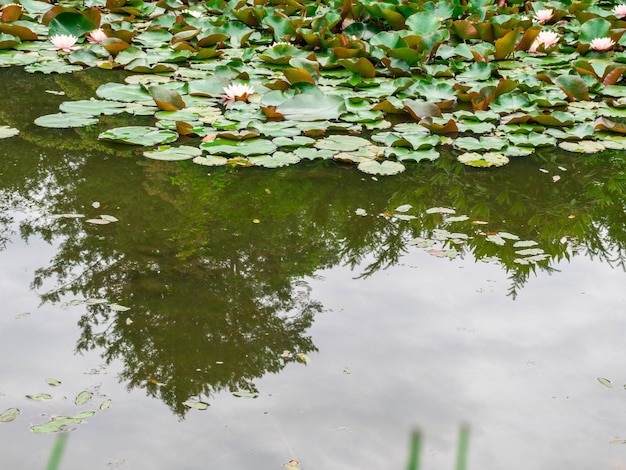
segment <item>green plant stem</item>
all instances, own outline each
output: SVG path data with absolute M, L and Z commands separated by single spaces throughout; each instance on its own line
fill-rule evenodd
M 457 453 L 457 459 L 456 470 L 466 470 L 467 466 L 467 458 L 469 443 L 469 428 L 466 426 L 462 426 L 459 432 L 459 437 Z
M 47 470 L 58 470 L 59 466 L 64 450 L 67 439 L 67 434 L 62 433 L 58 435 L 55 441 L 49 461 L 48 460 Z
M 410 453 L 409 457 L 408 470 L 419 470 L 419 458 L 421 443 L 421 435 L 419 431 L 413 431 L 411 435 L 410 448 Z

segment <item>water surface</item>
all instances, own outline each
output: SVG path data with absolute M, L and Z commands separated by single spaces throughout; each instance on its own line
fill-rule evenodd
M 62 100 L 91 97 L 100 77 L 92 73 L 75 76 L 32 76 L 13 69 L 0 71 L 0 81 L 10 84 L 10 103 L 0 115 L 2 121 L 21 130 L 19 137 L 0 140 L 0 267 L 2 381 L 0 385 L 0 411 L 17 406 L 22 412 L 14 422 L 0 424 L 6 468 L 44 468 L 57 435 L 32 433 L 30 428 L 53 417 L 92 409 L 97 413 L 69 432 L 62 468 L 277 468 L 294 458 L 306 469 L 404 468 L 410 431 L 418 427 L 424 434 L 422 458 L 424 469 L 453 469 L 458 428 L 467 423 L 471 428 L 470 468 L 617 468 L 626 465 L 626 446 L 610 442 L 626 438 L 624 356 L 624 167 L 621 155 L 575 156 L 543 152 L 496 170 L 471 170 L 457 164 L 451 156 L 394 177 L 373 179 L 348 166 L 325 162 L 278 169 L 208 169 L 192 164 L 144 160 L 140 151 L 97 143 L 98 129 L 52 130 L 32 126 L 33 118 L 54 111 Z M 516 241 L 534 241 L 547 259 L 522 263 Z M 88 403 L 77 407 L 73 400 L 83 389 L 95 393 Z M 211 404 L 207 411 L 192 410 L 183 403 L 191 399 Z M 119 221 L 103 226 L 87 222 L 104 214 Z M 25 395 L 47 392 L 54 398 L 44 402 L 29 400 Z M 45 383 L 50 376 L 63 382 L 58 388 Z M 235 397 L 232 392 L 258 394 L 257 398 Z M 598 383 L 597 377 L 610 379 L 613 389 Z M 456 210 L 455 215 L 431 209 L 440 207 Z M 106 399 L 112 400 L 110 409 L 98 410 Z M 66 97 L 45 91 L 65 91 Z

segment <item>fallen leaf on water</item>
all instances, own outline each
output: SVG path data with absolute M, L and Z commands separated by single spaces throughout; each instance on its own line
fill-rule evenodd
M 85 404 L 86 402 L 90 400 L 93 395 L 93 393 L 88 391 L 81 391 L 77 396 L 75 400 L 75 404 L 78 406 Z
M 39 393 L 41 394 L 30 395 L 26 395 L 27 398 L 34 400 L 40 401 L 44 400 L 48 400 L 52 399 L 52 396 L 50 394 L 44 393 Z
M 596 379 L 603 385 L 608 388 L 613 388 L 613 386 L 609 379 L 608 379 L 600 377 Z
M 0 414 L 0 422 L 9 422 L 15 420 L 20 413 L 20 410 L 17 408 L 9 408 Z

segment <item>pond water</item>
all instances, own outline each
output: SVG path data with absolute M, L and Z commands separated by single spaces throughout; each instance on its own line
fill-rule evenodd
M 34 118 L 57 110 L 62 91 L 74 99 L 88 99 L 99 82 L 97 74 L 37 76 L 10 69 L 0 71 L 0 82 L 6 86 L 0 122 L 20 129 L 20 136 L 0 140 L 0 302 L 0 347 L 3 375 L 0 385 L 0 411 L 19 407 L 19 417 L 0 425 L 4 468 L 45 468 L 59 435 L 66 436 L 61 468 L 274 469 L 295 458 L 304 470 L 406 468 L 410 431 L 422 431 L 422 469 L 454 469 L 459 427 L 470 427 L 469 469 L 613 469 L 626 467 L 625 312 L 624 158 L 615 152 L 579 157 L 551 151 L 523 158 L 495 171 L 464 168 L 451 156 L 414 166 L 399 176 L 375 179 L 340 163 L 318 162 L 273 170 L 249 168 L 209 169 L 187 162 L 162 162 L 145 159 L 139 151 L 97 142 L 98 129 L 58 130 L 34 127 Z M 68 426 L 66 433 L 35 432 L 55 417 L 77 415 L 85 410 L 96 413 Z M 82 390 L 94 394 L 82 405 L 74 402 Z M 41 393 L 52 395 L 47 401 L 27 398 Z M 211 406 L 197 410 L 197 401 Z

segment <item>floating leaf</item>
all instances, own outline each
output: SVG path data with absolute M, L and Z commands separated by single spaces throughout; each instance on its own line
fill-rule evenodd
M 61 383 L 59 380 L 52 378 L 46 378 L 46 382 L 50 385 L 55 387 L 61 385 Z
M 101 140 L 134 145 L 150 146 L 175 141 L 178 137 L 178 133 L 168 130 L 162 130 L 155 127 L 135 126 L 127 126 L 111 129 L 102 133 L 97 137 Z
M 269 168 L 275 168 L 282 167 L 294 164 L 299 162 L 300 158 L 293 153 L 281 152 L 276 152 L 272 155 L 258 156 L 252 156 L 248 157 L 248 161 L 254 165 Z
M 36 118 L 34 122 L 37 126 L 52 128 L 66 128 L 83 127 L 93 125 L 97 123 L 98 119 L 84 114 L 76 113 L 64 113 L 59 113 L 46 115 Z
M 0 139 L 9 138 L 15 136 L 19 134 L 19 130 L 11 127 L 9 126 L 0 126 Z
M 346 109 L 344 100 L 341 97 L 325 94 L 318 90 L 315 92 L 302 93 L 291 98 L 276 107 L 276 112 L 287 120 L 304 121 L 330 120 L 338 118 Z
M 178 161 L 192 159 L 202 154 L 202 151 L 198 147 L 182 146 L 175 147 L 167 146 L 160 146 L 156 150 L 143 152 L 145 157 L 156 160 L 173 161 Z
M 93 393 L 88 391 L 83 391 L 79 393 L 75 399 L 74 403 L 78 406 L 85 404 L 86 402 L 90 400 L 93 395 Z
M 571 152 L 578 153 L 596 153 L 605 150 L 605 146 L 600 142 L 585 140 L 582 140 L 574 142 L 564 141 L 559 143 L 558 146 L 564 150 Z
M 186 400 L 188 401 L 183 402 L 183 405 L 189 408 L 191 408 L 199 410 L 204 410 L 208 409 L 210 405 L 208 403 L 200 401 L 190 400 Z
M 104 410 L 108 409 L 111 405 L 112 401 L 111 399 L 107 399 L 101 404 L 99 408 L 100 410 Z
M 26 395 L 27 398 L 38 401 L 43 401 L 52 399 L 52 395 L 45 393 L 39 393 L 41 394 L 36 394 Z
M 258 393 L 254 392 L 242 391 L 235 391 L 237 392 L 232 392 L 232 395 L 237 397 L 252 398 L 256 398 L 258 397 Z
M 319 149 L 323 149 L 341 151 L 352 151 L 357 150 L 363 147 L 369 146 L 372 144 L 368 140 L 360 137 L 339 135 L 334 135 L 315 142 L 314 146 Z
M 116 303 L 113 303 L 109 305 L 109 308 L 114 311 L 120 312 L 124 312 L 130 310 L 130 308 Z
M 45 423 L 38 425 L 31 426 L 31 431 L 35 433 L 51 433 L 62 432 L 66 430 L 69 426 L 81 424 L 83 420 L 64 416 L 58 416 L 53 418 L 49 421 Z
M 365 161 L 358 164 L 358 169 L 366 173 L 376 175 L 385 175 L 385 176 L 398 174 L 404 171 L 405 167 L 402 163 L 386 160 L 381 163 L 374 160 Z
M 474 167 L 499 167 L 507 164 L 509 161 L 508 157 L 498 153 L 486 152 L 488 153 L 481 154 L 474 152 L 469 152 L 460 155 L 457 157 L 458 161 L 466 165 Z
M 613 388 L 613 386 L 610 380 L 605 378 L 600 377 L 596 379 L 603 385 L 608 388 Z
M 19 416 L 20 412 L 21 411 L 17 408 L 8 408 L 8 409 L 1 413 L 0 416 L 0 422 L 10 422 L 14 420 Z
M 258 138 L 239 141 L 218 138 L 212 141 L 203 142 L 200 147 L 211 154 L 219 154 L 237 156 L 263 155 L 273 153 L 277 147 L 272 141 L 265 139 Z

